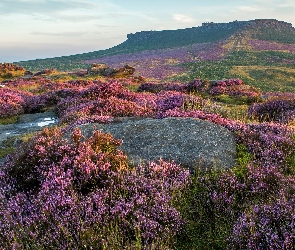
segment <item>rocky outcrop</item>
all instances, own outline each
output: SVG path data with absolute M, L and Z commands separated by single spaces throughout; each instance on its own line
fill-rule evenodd
M 12 78 L 12 77 L 23 76 L 25 71 L 26 70 L 22 67 L 18 65 L 10 63 L 0 63 L 0 80 Z
M 34 74 L 34 76 L 36 76 L 49 75 L 54 73 L 57 71 L 54 69 L 44 69 Z
M 110 74 L 113 73 L 114 69 L 107 67 L 106 64 L 97 63 L 93 63 L 90 65 L 89 66 L 87 70 L 87 74 L 98 75 L 100 75 L 105 76 Z
M 84 135 L 89 138 L 95 128 L 105 132 L 111 133 L 116 139 L 122 139 L 123 142 L 119 149 L 126 153 L 131 163 L 135 165 L 145 162 L 161 159 L 168 160 L 173 160 L 177 163 L 189 168 L 192 170 L 199 166 L 204 169 L 213 167 L 220 168 L 229 168 L 235 166 L 236 148 L 234 137 L 232 133 L 226 129 L 218 125 L 202 120 L 191 118 L 142 119 L 122 118 L 110 124 L 89 124 L 80 126 Z
M 133 74 L 135 71 L 136 70 L 132 67 L 128 65 L 123 66 L 125 67 L 119 68 L 112 68 L 108 67 L 104 64 L 96 63 L 92 63 L 89 67 L 87 71 L 87 74 L 104 76 L 117 77 L 124 77 L 133 75 Z

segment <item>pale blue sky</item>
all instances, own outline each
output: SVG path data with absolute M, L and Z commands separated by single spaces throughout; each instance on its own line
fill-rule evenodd
M 9 62 L 74 54 L 109 48 L 125 41 L 127 33 L 134 33 L 138 31 L 149 30 L 178 29 L 199 26 L 204 22 L 228 22 L 236 20 L 250 20 L 260 18 L 272 18 L 292 23 L 295 27 L 295 0 L 0 0 L 0 7 L 0 62 Z

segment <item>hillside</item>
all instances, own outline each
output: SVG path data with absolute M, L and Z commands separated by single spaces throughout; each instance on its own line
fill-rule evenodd
M 178 80 L 186 82 L 196 78 L 209 79 L 208 80 L 238 77 L 247 83 L 266 91 L 274 90 L 279 91 L 294 91 L 295 73 L 294 65 L 295 59 L 295 30 L 291 24 L 273 19 L 257 19 L 248 21 L 235 21 L 227 23 L 204 23 L 199 27 L 175 30 L 153 31 L 145 31 L 128 34 L 126 41 L 114 47 L 104 50 L 69 56 L 18 62 L 22 66 L 29 70 L 35 71 L 46 68 L 52 68 L 71 71 L 83 68 L 87 68 L 89 63 L 95 62 L 108 64 L 112 67 L 121 67 L 127 63 L 136 69 L 137 74 L 156 80 Z
M 32 60 L 17 63 L 24 66 L 30 70 L 40 70 L 41 68 L 52 67 L 62 70 L 69 70 L 79 68 L 84 66 L 84 61 L 87 60 L 101 58 L 108 56 L 119 55 L 123 54 L 136 53 L 147 50 L 153 50 L 185 46 L 197 43 L 206 43 L 216 41 L 228 37 L 247 23 L 245 22 L 236 22 L 214 25 L 210 23 L 204 23 L 201 27 L 197 27 L 175 30 L 153 31 L 147 31 L 137 32 L 134 34 L 127 34 L 127 40 L 120 44 L 109 49 L 74 55 L 52 58 Z

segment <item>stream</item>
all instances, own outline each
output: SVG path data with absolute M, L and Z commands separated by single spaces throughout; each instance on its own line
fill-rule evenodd
M 0 149 L 4 149 L 6 147 L 5 142 L 5 141 L 10 140 L 15 138 L 15 143 L 13 144 L 16 144 L 18 139 L 16 139 L 24 134 L 30 133 L 44 129 L 46 127 L 52 126 L 57 124 L 57 117 L 55 113 L 51 112 L 43 112 L 45 113 L 28 114 L 20 115 L 18 119 L 17 123 L 14 124 L 0 125 Z M 4 158 L 3 158 L 1 159 L 0 160 L 0 164 L 3 162 Z

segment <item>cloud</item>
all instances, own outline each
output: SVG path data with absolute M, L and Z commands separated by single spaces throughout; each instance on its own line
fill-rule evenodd
M 230 11 L 232 19 L 242 20 L 257 19 L 261 18 L 272 19 L 294 23 L 295 19 L 294 17 L 295 5 L 295 0 L 255 0 L 248 4 L 238 5 L 233 7 Z
M 105 25 L 95 24 L 94 26 L 101 28 L 115 28 L 120 27 L 122 26 L 112 25 Z
M 196 21 L 192 18 L 188 16 L 181 14 L 174 14 L 173 17 L 174 20 L 184 23 L 191 23 Z
M 256 0 L 255 3 L 258 6 L 262 9 L 267 9 L 276 11 L 278 13 L 282 13 L 282 11 L 287 10 L 287 11 L 290 10 L 294 11 L 295 9 L 295 1 L 293 0 Z
M 260 7 L 259 9 L 258 6 L 254 5 L 255 6 L 238 6 L 236 10 L 236 11 L 251 12 L 256 12 L 261 11 Z
M 80 36 L 88 33 L 86 32 L 54 32 L 56 33 L 48 32 L 31 32 L 31 35 L 48 36 L 63 36 L 67 37 L 72 36 Z
M 0 13 L 5 14 L 27 14 L 29 15 L 35 13 L 45 13 L 43 14 L 55 13 L 58 11 L 73 9 L 91 9 L 94 5 L 89 2 L 85 1 L 69 0 L 1 0 L 1 4 Z
M 127 17 L 130 15 L 129 14 L 125 12 L 112 12 L 107 14 L 111 17 L 117 18 L 124 17 L 128 16 Z
M 106 9 L 110 6 L 101 1 L 92 2 L 89 0 L 84 1 L 80 0 L 1 0 L 0 5 L 0 15 L 4 16 L 11 15 L 26 15 L 31 17 L 35 19 L 46 21 L 56 21 L 61 20 L 77 22 L 78 21 L 87 21 L 101 18 L 101 17 Z

